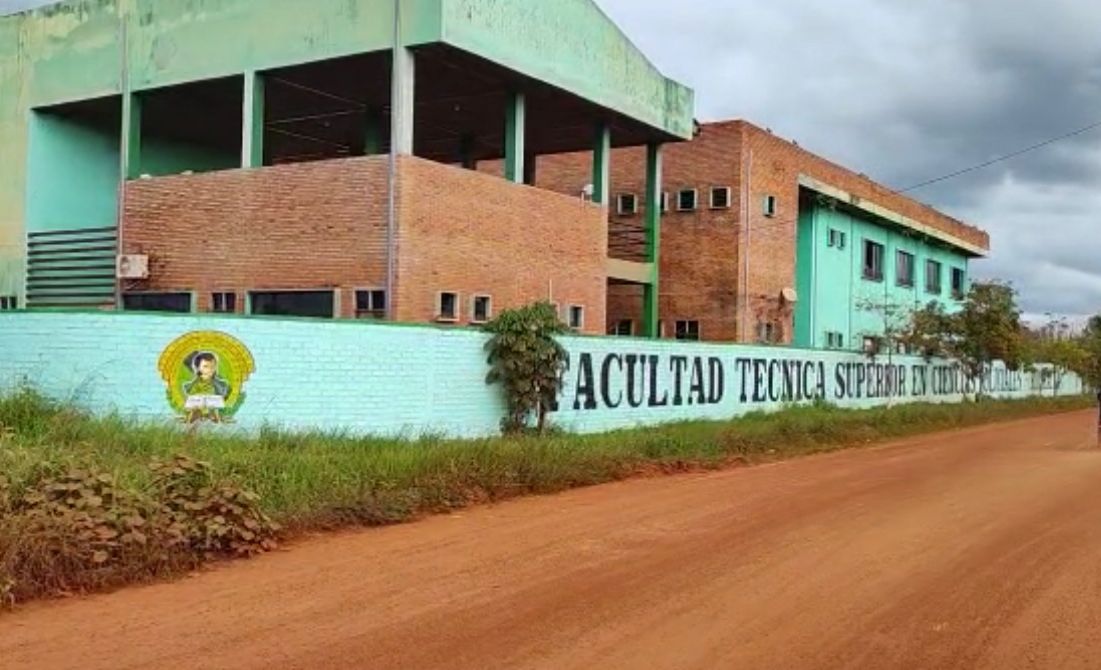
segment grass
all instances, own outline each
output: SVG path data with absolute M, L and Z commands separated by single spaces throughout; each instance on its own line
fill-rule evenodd
M 250 437 L 207 430 L 190 435 L 173 426 L 132 423 L 116 417 L 95 418 L 27 391 L 0 399 L 0 471 L 7 480 L 12 501 L 41 480 L 44 463 L 53 473 L 77 468 L 110 474 L 121 491 L 147 491 L 154 483 L 149 463 L 182 455 L 208 463 L 219 480 L 258 494 L 260 510 L 282 525 L 285 535 L 349 525 L 376 525 L 396 523 L 481 502 L 559 491 L 648 473 L 718 468 L 735 463 L 749 464 L 862 445 L 904 436 L 1089 407 L 1092 399 L 1077 397 L 935 405 L 919 404 L 864 410 L 844 410 L 825 405 L 792 408 L 773 414 L 754 414 L 725 422 L 688 422 L 592 435 L 553 434 L 542 437 L 504 437 L 465 441 L 428 438 L 414 441 L 357 437 L 333 432 L 291 433 L 267 428 Z M 5 507 L 0 499 L 0 597 L 4 592 L 4 556 L 28 538 L 11 529 L 4 533 Z M 68 581 L 91 589 L 142 579 L 142 572 L 129 567 L 118 580 Z M 51 592 L 23 583 L 22 593 L 35 597 Z M 165 566 L 147 569 L 149 579 L 164 574 Z M 194 560 L 172 560 L 167 565 L 188 565 Z

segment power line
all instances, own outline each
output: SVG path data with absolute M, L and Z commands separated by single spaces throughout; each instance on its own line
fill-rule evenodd
M 899 194 L 905 193 L 982 169 L 1033 151 L 1063 140 L 1080 135 L 1095 129 L 1101 127 L 1101 120 L 1086 126 L 1056 137 L 1051 138 L 1030 146 L 989 160 L 942 176 L 927 180 L 907 188 L 895 191 Z

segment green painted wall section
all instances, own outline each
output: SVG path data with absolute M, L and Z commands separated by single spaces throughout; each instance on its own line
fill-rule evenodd
M 20 295 L 22 305 L 24 268 L 24 200 L 27 154 L 26 108 L 25 104 L 27 79 L 24 75 L 26 62 L 19 47 L 21 43 L 23 19 L 20 15 L 0 17 L 0 295 Z
M 240 167 L 241 159 L 239 152 L 228 152 L 192 144 L 186 144 L 156 137 L 144 136 L 142 140 L 140 163 L 140 173 L 155 176 L 179 174 L 185 171 L 191 171 L 197 173 L 236 168 Z
M 591 0 L 516 1 L 498 0 L 443 0 L 443 41 L 543 81 L 573 92 L 593 102 L 615 110 L 684 139 L 691 138 L 693 129 L 694 95 L 690 89 L 664 77 Z
M 942 301 L 949 310 L 958 309 L 960 303 L 951 296 L 951 268 L 963 269 L 967 278 L 968 258 L 939 245 L 932 245 L 924 238 L 903 235 L 898 229 L 882 225 L 871 217 L 837 209 L 803 203 L 798 224 L 796 281 L 800 299 L 795 314 L 794 344 L 801 347 L 827 348 L 827 332 L 842 333 L 845 349 L 856 350 L 861 349 L 863 337 L 881 334 L 884 330 L 883 307 L 868 309 L 869 305 L 896 305 L 906 309 L 926 304 L 933 300 Z M 863 247 L 865 239 L 884 244 L 884 269 L 882 282 L 863 278 Z M 912 287 L 898 286 L 897 252 L 901 250 L 914 254 L 914 283 Z M 926 259 L 941 262 L 941 291 L 937 294 L 926 292 L 924 271 Z M 830 229 L 846 234 L 844 249 L 828 245 Z
M 29 185 L 26 203 L 26 219 L 28 232 L 42 232 L 115 226 L 117 215 L 117 194 L 120 159 L 118 131 L 112 132 L 76 122 L 53 114 L 33 113 L 30 126 L 31 135 L 28 165 Z

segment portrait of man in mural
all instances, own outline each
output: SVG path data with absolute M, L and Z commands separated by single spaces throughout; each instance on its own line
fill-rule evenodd
M 230 384 L 218 374 L 218 357 L 212 352 L 204 351 L 192 353 L 189 366 L 194 374 L 193 380 L 184 383 L 183 390 L 185 397 L 186 421 L 190 423 L 207 420 L 217 423 L 222 421 L 221 411 L 226 408 L 226 399 L 230 393 Z

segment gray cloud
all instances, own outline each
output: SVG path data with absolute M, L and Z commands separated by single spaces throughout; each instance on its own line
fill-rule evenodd
M 1069 0 L 929 0 L 918 4 L 877 0 L 776 0 L 766 3 L 733 3 L 723 0 L 670 3 L 663 0 L 597 0 L 661 69 L 697 89 L 699 115 L 705 119 L 744 117 L 894 187 L 903 188 L 1001 155 L 1101 120 L 1101 45 L 1095 28 L 1101 24 L 1101 4 Z M 1025 311 L 1082 314 L 1101 311 L 1101 187 L 1101 133 L 1099 129 L 980 171 L 916 191 L 910 195 L 990 231 L 994 249 L 991 259 L 974 264 L 976 275 L 1009 279 L 1019 288 Z

